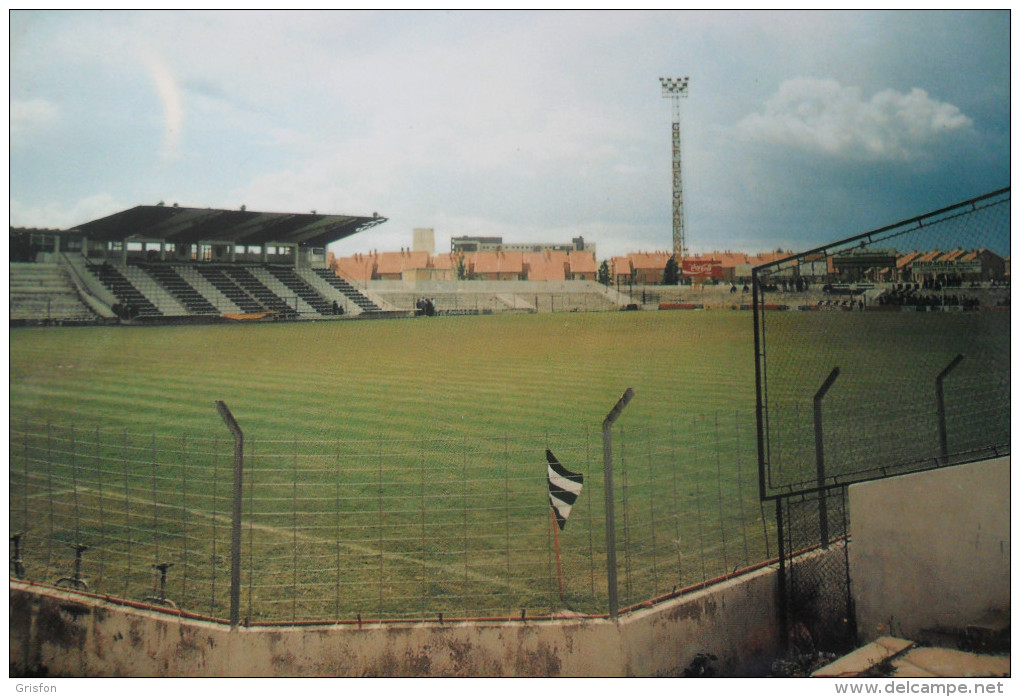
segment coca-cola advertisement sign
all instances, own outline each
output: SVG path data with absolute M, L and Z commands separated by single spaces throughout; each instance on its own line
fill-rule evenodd
M 685 259 L 682 263 L 682 271 L 685 276 L 696 276 L 718 278 L 722 278 L 722 269 L 721 262 L 717 260 L 705 259 Z

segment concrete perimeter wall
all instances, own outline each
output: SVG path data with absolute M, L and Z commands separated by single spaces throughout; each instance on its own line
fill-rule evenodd
M 889 633 L 908 639 L 920 639 L 923 631 L 962 629 L 989 612 L 1010 612 L 1010 459 L 998 459 L 852 485 L 849 493 L 851 530 L 850 561 L 853 595 L 856 606 L 859 638 L 864 642 Z
M 85 676 L 632 676 L 681 675 L 701 652 L 718 657 L 709 664 L 720 675 L 764 675 L 781 650 L 776 614 L 777 572 L 773 566 L 623 616 L 620 620 L 563 619 L 528 621 L 341 625 L 320 627 L 240 628 L 232 631 L 226 626 L 115 604 L 108 601 L 12 581 L 10 585 L 10 663 L 12 675 Z

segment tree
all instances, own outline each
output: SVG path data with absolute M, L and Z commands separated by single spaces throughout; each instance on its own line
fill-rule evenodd
M 598 270 L 597 279 L 598 283 L 607 286 L 611 285 L 611 275 L 608 260 L 603 260 L 603 261 Z
M 664 271 L 662 285 L 678 285 L 680 278 L 680 270 L 675 255 L 673 255 L 667 260 Z
M 463 253 L 457 257 L 456 271 L 457 279 L 460 280 L 466 280 L 467 275 L 465 263 Z

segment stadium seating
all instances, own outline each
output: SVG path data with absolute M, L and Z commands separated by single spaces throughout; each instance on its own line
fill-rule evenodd
M 292 293 L 306 303 L 313 310 L 323 316 L 328 316 L 333 314 L 332 304 L 299 276 L 292 267 L 271 265 L 262 269 L 276 279 Z
M 220 267 L 199 266 L 196 271 L 228 299 L 235 304 L 242 313 L 258 313 L 265 312 L 267 308 L 263 307 L 260 303 L 250 296 L 229 277 L 224 272 Z
M 88 265 L 88 270 L 114 294 L 123 307 L 120 314 L 138 317 L 149 317 L 162 316 L 163 312 L 156 307 L 139 289 L 132 284 L 120 269 L 109 263 Z
M 74 286 L 58 264 L 38 263 L 11 263 L 9 285 L 11 321 L 37 322 L 84 323 L 96 321 L 97 317 L 80 299 Z
M 263 306 L 266 311 L 274 312 L 281 316 L 294 316 L 298 314 L 297 308 L 290 305 L 282 298 L 257 279 L 245 266 L 224 266 L 223 271 L 229 277 L 250 296 Z
M 587 280 L 533 282 L 529 281 L 379 280 L 370 282 L 371 296 L 329 268 L 299 268 L 278 264 L 135 261 L 91 263 L 83 257 L 65 257 L 58 263 L 11 263 L 11 320 L 16 322 L 53 321 L 88 323 L 114 317 L 182 321 L 241 316 L 293 319 L 318 319 L 341 315 L 410 316 L 421 299 L 428 298 L 437 314 L 480 314 L 614 311 L 630 306 L 652 309 L 751 309 L 750 287 L 729 283 L 686 286 L 622 285 L 619 290 Z M 936 288 L 914 283 L 891 282 L 872 284 L 851 302 L 834 291 L 835 285 L 816 283 L 802 289 L 782 284 L 766 289 L 770 304 L 798 309 L 917 310 L 923 311 L 993 309 L 1009 308 L 1009 285 L 984 282 Z
M 382 308 L 366 296 L 356 289 L 346 280 L 338 276 L 331 269 L 314 269 L 315 274 L 321 278 L 334 288 L 338 290 L 357 305 L 364 312 L 379 312 Z
M 132 285 L 166 317 L 181 317 L 190 315 L 187 308 L 169 291 L 143 269 L 133 264 L 116 267 Z
M 222 312 L 201 294 L 172 267 L 154 264 L 143 266 L 147 273 L 180 302 L 190 315 L 218 315 Z

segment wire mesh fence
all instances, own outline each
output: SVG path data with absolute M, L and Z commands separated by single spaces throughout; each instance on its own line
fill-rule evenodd
M 374 619 L 499 618 L 546 616 L 567 611 L 586 616 L 607 614 L 606 528 L 601 433 L 585 432 L 371 441 L 244 438 L 240 612 L 246 623 L 344 622 Z M 9 522 L 13 537 L 11 573 L 30 581 L 73 588 L 219 619 L 229 615 L 233 440 L 226 431 L 170 436 L 35 422 L 15 416 L 10 419 Z M 614 496 L 620 605 L 625 609 L 767 560 L 774 546 L 774 526 L 765 519 L 754 484 L 754 433 L 751 413 L 690 416 L 662 426 L 622 424 L 614 431 Z M 555 544 L 547 476 L 546 449 L 567 468 L 584 476 L 584 488 Z
M 978 460 L 1010 452 L 1010 294 L 1008 270 L 1011 193 L 1006 189 L 755 269 L 753 273 L 757 403 L 759 493 L 762 501 L 775 499 L 780 566 L 781 612 L 795 649 L 846 649 L 855 639 L 848 561 L 849 531 L 846 488 L 850 483 Z M 826 298 L 807 302 L 819 286 Z M 836 546 L 841 554 L 820 554 Z
M 970 460 L 1009 450 L 1010 294 L 1006 264 L 1009 254 L 1010 195 L 1007 189 L 753 270 L 761 437 L 762 495 L 768 497 L 812 488 Z M 816 443 L 815 395 L 834 367 L 840 373 L 823 400 L 821 443 Z M 794 310 L 788 299 L 820 285 L 830 299 Z M 825 453 L 825 483 L 818 480 L 815 455 L 820 447 Z
M 819 650 L 849 650 L 856 643 L 856 624 L 849 575 L 849 531 L 847 487 L 841 486 L 810 494 L 799 494 L 781 498 L 783 528 L 780 534 L 783 548 L 790 551 L 783 558 L 783 564 L 786 602 L 781 604 L 785 625 L 794 647 L 804 653 Z

